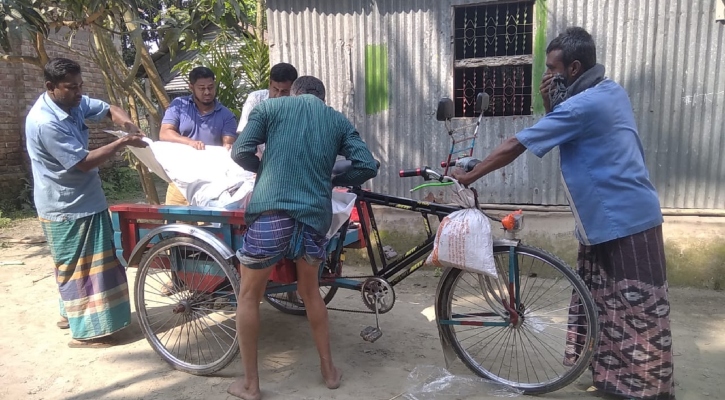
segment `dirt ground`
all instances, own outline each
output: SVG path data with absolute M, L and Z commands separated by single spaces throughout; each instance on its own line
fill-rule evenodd
M 36 220 L 27 220 L 0 232 L 0 316 L 2 335 L 0 342 L 0 399 L 233 399 L 226 392 L 227 386 L 242 372 L 239 359 L 213 377 L 200 377 L 173 370 L 154 352 L 145 339 L 136 320 L 120 334 L 123 345 L 107 349 L 71 349 L 66 347 L 70 334 L 55 327 L 58 315 L 57 289 L 52 276 L 52 262 L 46 244 L 9 243 L 26 236 L 43 236 Z M 324 389 L 318 370 L 318 361 L 305 318 L 285 315 L 264 304 L 262 308 L 262 325 L 260 349 L 261 377 L 265 399 L 370 399 L 381 400 L 402 399 L 412 382 L 407 377 L 415 367 L 424 365 L 445 366 L 435 324 L 428 319 L 423 311 L 432 306 L 437 280 L 431 271 L 420 271 L 396 287 L 397 300 L 394 310 L 380 317 L 384 336 L 374 344 L 364 342 L 359 334 L 364 327 L 374 323 L 374 316 L 331 311 L 330 315 L 333 350 L 338 365 L 344 372 L 342 388 L 334 391 Z M 725 394 L 722 383 L 725 357 L 725 293 L 673 287 L 671 293 L 675 354 L 675 372 L 678 399 L 724 399 Z M 582 399 L 597 398 L 585 391 L 590 384 L 588 372 L 578 382 L 563 390 L 541 397 L 551 399 Z M 359 292 L 340 291 L 330 305 L 336 307 L 362 307 Z M 494 399 L 484 387 L 476 395 L 467 397 L 429 397 L 439 399 L 467 398 L 474 399 Z M 457 374 L 467 374 L 463 367 L 455 366 L 450 369 Z M 6 265 L 7 261 L 21 261 L 25 265 Z M 129 270 L 129 282 L 133 282 L 135 271 Z

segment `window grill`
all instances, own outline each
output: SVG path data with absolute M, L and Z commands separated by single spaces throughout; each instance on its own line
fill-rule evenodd
M 478 93 L 485 91 L 491 96 L 491 106 L 483 115 L 490 116 L 529 115 L 532 110 L 533 16 L 534 1 L 455 7 L 454 20 L 455 71 L 454 76 L 456 112 L 457 117 L 475 117 L 473 104 Z

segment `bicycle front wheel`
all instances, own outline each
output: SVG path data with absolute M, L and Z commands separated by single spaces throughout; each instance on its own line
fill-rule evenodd
M 239 351 L 236 326 L 236 300 L 239 294 L 239 276 L 235 268 L 216 250 L 199 239 L 187 237 L 172 237 L 161 241 L 148 250 L 139 264 L 135 284 L 135 303 L 138 319 L 144 335 L 154 350 L 175 369 L 196 375 L 208 375 L 223 369 L 235 358 Z M 169 293 L 165 293 L 164 287 L 174 286 Z
M 477 375 L 518 389 L 527 394 L 540 394 L 559 390 L 576 380 L 589 365 L 598 331 L 597 313 L 593 299 L 587 287 L 577 273 L 558 258 L 541 249 L 522 245 L 517 247 L 497 246 L 493 249 L 498 277 L 494 278 L 455 269 L 449 271 L 441 284 L 436 304 L 436 313 L 442 334 L 465 365 Z

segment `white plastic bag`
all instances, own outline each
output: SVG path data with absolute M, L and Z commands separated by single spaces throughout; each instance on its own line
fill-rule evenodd
M 433 250 L 425 262 L 440 268 L 450 267 L 457 268 L 470 272 L 498 277 L 493 256 L 493 242 L 490 223 L 488 219 L 481 210 L 477 209 L 472 191 L 461 186 L 456 181 L 453 186 L 455 188 L 454 201 L 465 208 L 452 213 L 443 219 L 438 227 Z
M 336 191 L 332 191 L 332 210 L 333 212 L 331 225 L 326 235 L 327 240 L 333 237 L 343 224 L 349 219 L 355 204 L 356 196 L 354 193 Z

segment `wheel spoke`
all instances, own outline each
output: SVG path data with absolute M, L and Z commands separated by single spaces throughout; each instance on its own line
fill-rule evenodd
M 563 361 L 571 354 L 570 345 L 582 342 L 590 343 L 597 330 L 596 309 L 588 290 L 576 273 L 562 262 L 542 251 L 521 245 L 515 249 L 520 276 L 511 278 L 520 282 L 516 297 L 520 300 L 517 319 L 514 314 L 507 326 L 441 325 L 442 333 L 465 364 L 480 376 L 519 388 L 528 394 L 539 394 L 558 389 L 572 382 L 586 369 L 592 353 L 591 346 L 576 346 L 577 360 L 572 365 Z M 480 276 L 458 270 L 451 271 L 442 283 L 436 311 L 439 318 L 450 319 L 454 316 L 465 316 L 472 321 L 494 321 L 493 317 L 480 315 L 503 311 L 503 303 L 509 304 L 511 296 L 508 271 L 509 247 L 497 247 L 494 253 L 498 277 Z M 572 306 L 572 293 L 580 296 L 578 307 Z M 568 322 L 575 317 L 579 317 L 573 324 Z
M 227 327 L 235 322 L 230 306 L 234 307 L 237 303 L 230 300 L 230 296 L 238 296 L 239 277 L 234 268 L 224 260 L 215 249 L 195 238 L 185 237 L 174 237 L 161 240 L 149 249 L 140 263 L 136 278 L 136 298 L 137 312 L 143 332 L 150 343 L 164 359 L 177 369 L 203 375 L 217 371 L 227 365 L 236 354 L 236 329 Z M 163 296 L 161 289 L 170 281 L 174 288 L 170 296 Z M 217 277 L 225 277 L 221 282 Z

